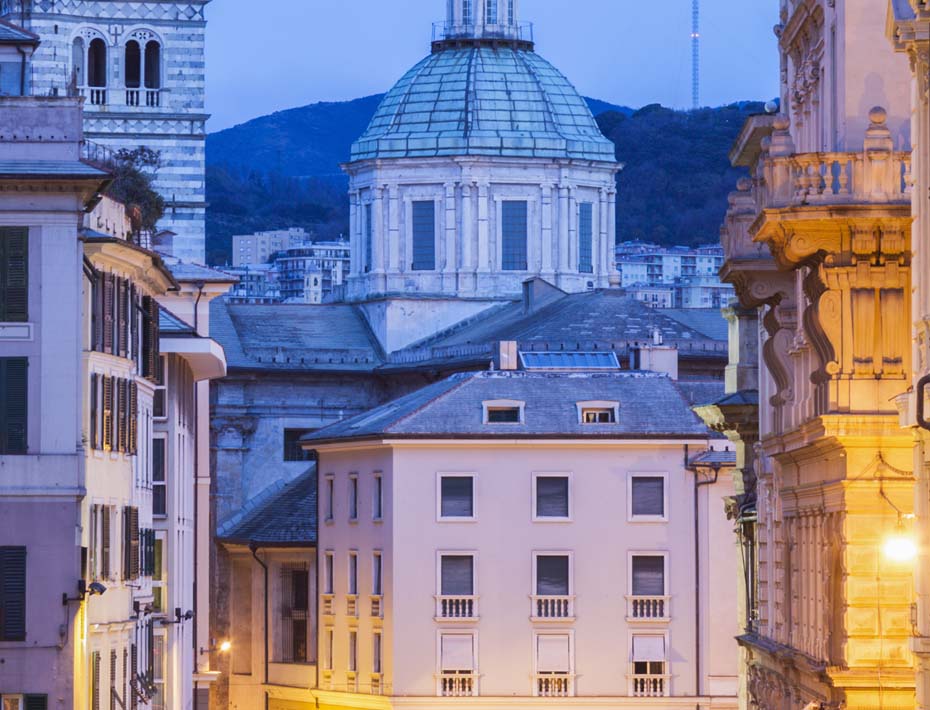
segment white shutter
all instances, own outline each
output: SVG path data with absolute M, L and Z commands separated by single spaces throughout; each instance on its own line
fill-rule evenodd
M 474 670 L 473 638 L 472 634 L 444 634 L 441 639 L 441 671 L 465 671 L 470 672 Z
M 537 672 L 553 672 L 566 673 L 570 672 L 569 643 L 569 636 L 565 634 L 555 635 L 551 634 L 537 635 Z
M 633 662 L 658 661 L 664 662 L 666 660 L 665 641 L 664 636 L 633 636 Z

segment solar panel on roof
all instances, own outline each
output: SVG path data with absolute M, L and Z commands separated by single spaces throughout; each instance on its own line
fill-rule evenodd
M 615 352 L 610 351 L 600 352 L 527 352 L 521 351 L 519 354 L 524 368 L 528 370 L 548 369 L 557 370 L 579 369 L 583 370 L 600 369 L 621 369 Z

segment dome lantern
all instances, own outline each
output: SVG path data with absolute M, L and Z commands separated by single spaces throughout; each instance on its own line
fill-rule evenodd
M 532 24 L 518 22 L 518 0 L 447 0 L 447 17 L 445 22 L 433 24 L 433 51 L 437 52 L 450 47 L 477 46 L 508 46 L 533 50 Z

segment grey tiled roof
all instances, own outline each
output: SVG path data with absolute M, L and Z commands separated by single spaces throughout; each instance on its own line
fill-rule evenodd
M 712 403 L 724 396 L 725 386 L 723 381 L 679 381 L 678 386 L 686 400 L 691 406 L 700 406 Z
M 12 176 L 19 177 L 48 177 L 106 178 L 108 173 L 82 161 L 72 160 L 2 160 L 0 164 L 0 177 Z
M 708 449 L 689 461 L 690 466 L 732 467 L 736 465 L 736 452 L 729 450 L 720 451 Z
M 39 43 L 39 36 L 16 25 L 4 20 L 0 20 L 0 43 L 5 44 L 30 44 L 34 45 Z
M 608 373 L 598 372 L 572 373 L 550 373 L 519 371 L 486 371 L 474 373 L 459 373 L 365 413 L 334 424 L 304 437 L 303 441 L 327 441 L 345 439 L 390 437 L 409 438 L 457 437 L 464 438 L 597 438 L 708 437 L 709 431 L 691 410 L 673 380 L 661 374 L 639 372 Z M 524 422 L 520 424 L 485 424 L 483 402 L 490 400 L 514 400 L 524 402 Z M 576 402 L 599 400 L 619 402 L 619 418 L 615 424 L 580 424 Z
M 198 264 L 190 262 L 185 262 L 175 259 L 168 258 L 166 261 L 168 267 L 175 279 L 188 282 L 194 281 L 198 282 L 231 283 L 235 283 L 239 280 L 236 276 Z
M 721 309 L 662 309 L 662 314 L 691 328 L 714 340 L 726 341 L 728 337 L 728 323 L 721 313 Z
M 243 544 L 254 544 L 270 546 L 312 546 L 317 542 L 317 479 L 315 467 L 287 483 L 280 483 L 253 502 L 243 513 L 229 521 L 219 529 L 218 537 L 221 541 Z
M 534 52 L 521 49 L 476 47 L 447 49 L 431 54 L 416 65 L 385 95 L 365 134 L 352 145 L 351 160 L 468 155 L 520 157 L 568 158 L 615 162 L 614 145 L 603 137 L 586 103 L 567 79 L 549 63 Z
M 163 307 L 159 307 L 159 329 L 161 334 L 178 335 L 197 335 L 192 327 L 175 315 Z

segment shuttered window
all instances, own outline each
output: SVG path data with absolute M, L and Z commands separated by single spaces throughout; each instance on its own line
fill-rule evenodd
M 110 710 L 117 710 L 118 706 L 116 700 L 115 695 L 117 691 L 117 651 L 111 648 L 109 660 L 109 669 L 110 691 L 109 696 L 110 700 L 109 704 Z
M 567 519 L 569 515 L 569 476 L 540 476 L 535 477 L 535 517 L 543 518 Z
M 632 556 L 632 595 L 637 596 L 661 596 L 665 594 L 665 561 L 663 556 L 652 555 Z
M 579 206 L 578 227 L 579 249 L 579 262 L 578 267 L 580 272 L 585 273 L 593 273 L 593 207 L 592 203 L 581 203 Z
M 435 228 L 435 201 L 414 201 L 412 205 L 412 229 L 413 255 L 412 270 L 435 270 L 436 241 Z
M 114 329 L 115 325 L 114 321 L 115 297 L 115 277 L 111 274 L 103 274 L 103 351 L 110 354 L 114 354 Z
M 102 449 L 110 452 L 113 448 L 113 401 L 114 397 L 113 392 L 113 387 L 114 381 L 112 377 L 102 375 L 102 395 L 103 405 L 102 428 Z
M 138 384 L 131 381 L 129 389 L 129 453 L 136 454 L 138 450 Z
M 114 390 L 116 409 L 116 415 L 115 419 L 116 427 L 116 449 L 121 452 L 126 452 L 128 430 L 126 413 L 128 408 L 127 405 L 126 380 L 116 377 Z
M 158 516 L 167 516 L 167 492 L 166 469 L 166 438 L 155 438 L 151 440 L 152 450 L 152 479 L 153 501 L 153 515 Z
M 159 354 L 159 308 L 156 300 L 149 296 L 145 296 L 142 303 L 143 315 L 143 341 L 142 345 L 143 355 L 143 365 L 142 372 L 144 377 L 155 382 L 158 375 L 157 371 Z
M 131 678 L 134 681 L 137 675 L 138 663 L 138 653 L 136 644 L 130 644 L 130 668 Z M 129 710 L 137 710 L 138 706 L 138 695 L 133 688 L 133 684 L 131 681 L 131 686 L 129 704 Z
M 100 673 L 100 651 L 94 651 L 91 655 L 91 710 L 101 710 Z
M 440 486 L 440 518 L 474 518 L 474 478 L 470 476 L 453 476 L 447 475 L 441 477 Z
M 0 454 L 27 454 L 28 362 L 27 358 L 0 358 Z
M 26 322 L 28 318 L 28 229 L 23 227 L 0 227 L 0 322 Z
M 502 270 L 526 271 L 527 267 L 527 201 L 503 201 L 501 205 L 502 209 L 501 228 Z
M 441 555 L 440 584 L 440 595 L 469 596 L 474 594 L 474 557 L 470 555 Z
M 102 506 L 101 511 L 101 564 L 100 577 L 104 579 L 109 579 L 111 575 L 110 553 L 111 547 L 111 510 L 109 506 Z
M 97 373 L 92 373 L 90 379 L 90 419 L 89 423 L 90 433 L 90 444 L 92 449 L 100 449 L 98 415 L 99 415 L 98 394 L 98 383 L 99 377 Z
M 21 546 L 15 547 L 0 547 L 0 641 L 24 641 L 26 637 L 26 548 Z
M 566 596 L 570 594 L 569 569 L 569 557 L 565 555 L 537 555 L 536 560 L 536 594 L 542 596 Z

